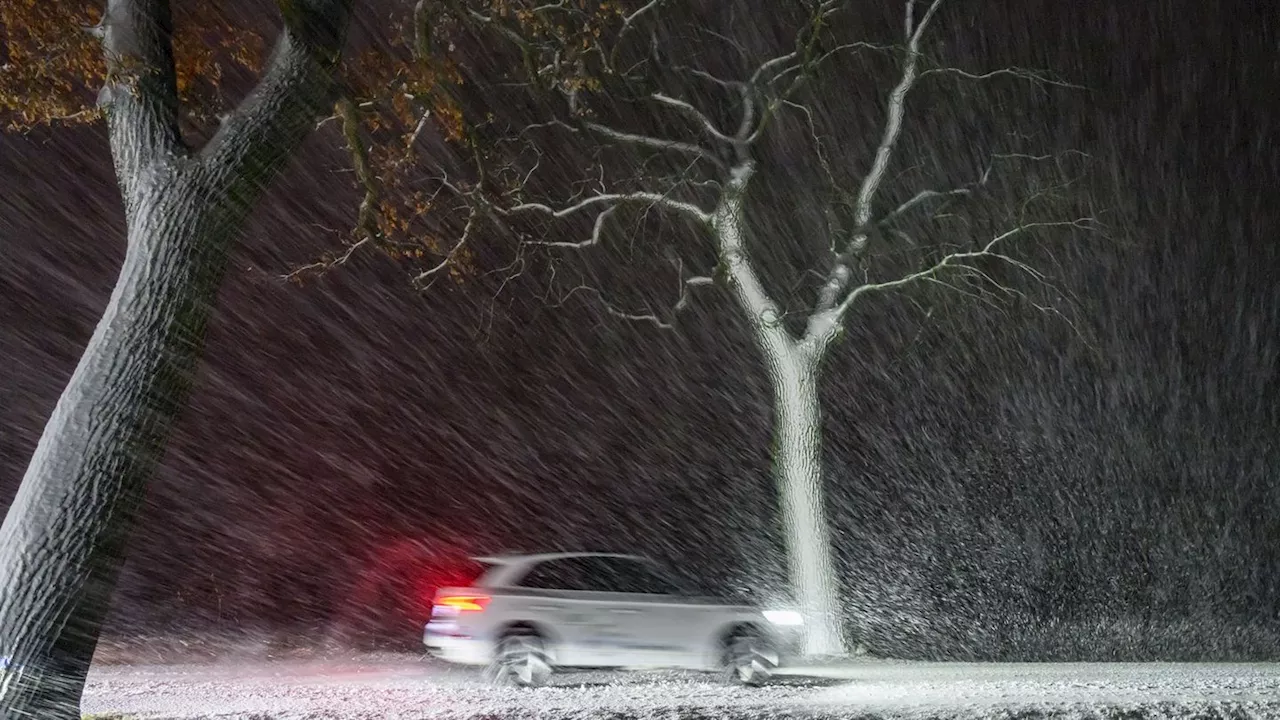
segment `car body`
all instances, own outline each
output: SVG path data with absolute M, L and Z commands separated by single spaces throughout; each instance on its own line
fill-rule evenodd
M 430 653 L 448 662 L 489 667 L 496 676 L 503 676 L 505 664 L 541 663 L 513 680 L 518 684 L 537 684 L 554 668 L 680 668 L 709 671 L 730 669 L 740 681 L 749 684 L 766 677 L 796 643 L 798 615 L 772 615 L 774 623 L 752 606 L 682 590 L 659 566 L 641 556 L 601 553 L 554 553 L 476 558 L 487 567 L 471 586 L 441 589 L 436 596 L 431 618 L 424 628 L 424 643 Z

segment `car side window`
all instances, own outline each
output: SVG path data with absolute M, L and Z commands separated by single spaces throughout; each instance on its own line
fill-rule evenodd
M 532 568 L 518 584 L 522 587 L 536 589 L 581 591 L 590 589 L 590 571 L 577 558 L 567 558 L 540 562 Z
M 594 557 L 581 558 L 585 577 L 585 589 L 595 592 L 605 592 L 610 593 L 631 592 L 627 589 L 628 585 L 625 577 L 625 573 L 612 562 L 612 558 Z
M 599 558 L 602 576 L 608 578 L 611 592 L 616 592 L 653 595 L 680 595 L 678 588 L 647 562 L 628 558 Z

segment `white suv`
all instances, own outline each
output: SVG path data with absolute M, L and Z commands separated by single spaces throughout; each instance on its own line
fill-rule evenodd
M 731 682 L 753 685 L 766 681 L 781 657 L 795 643 L 800 616 L 785 611 L 764 613 L 751 607 L 684 593 L 654 563 L 637 556 L 591 553 L 560 553 L 476 558 L 488 567 L 470 587 L 440 589 L 424 632 L 424 644 L 431 653 L 449 662 L 485 666 L 492 680 L 525 686 L 542 685 L 556 668 L 679 668 L 723 672 Z

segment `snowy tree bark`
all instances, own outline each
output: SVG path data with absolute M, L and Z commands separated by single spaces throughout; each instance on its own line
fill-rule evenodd
M 781 309 L 764 287 L 747 254 L 743 210 L 746 192 L 757 168 L 753 160 L 743 159 L 732 169 L 711 223 L 736 299 L 749 320 L 756 339 L 767 362 L 775 403 L 775 460 L 778 486 L 783 506 L 784 528 L 791 580 L 805 620 L 805 654 L 809 656 L 841 656 L 847 651 L 839 610 L 838 580 L 835 574 L 829 528 L 823 493 L 821 417 L 817 384 L 822 348 L 795 341 L 783 325 Z
M 805 654 L 811 656 L 838 656 L 847 651 L 839 605 L 839 584 L 832 557 L 833 546 L 824 499 L 824 474 L 822 462 L 822 428 L 818 389 L 820 359 L 802 346 L 795 345 L 787 356 L 769 358 L 769 373 L 774 391 L 777 475 L 782 503 L 792 584 L 797 590 L 801 611 L 806 619 Z
M 195 153 L 183 145 L 178 128 L 178 104 L 172 58 L 170 13 L 167 0 L 111 0 L 101 27 L 110 74 L 101 96 L 127 219 L 127 252 L 118 281 L 96 330 L 46 426 L 0 532 L 0 655 L 8 666 L 0 673 L 0 718 L 77 718 L 80 696 L 136 510 L 164 449 L 170 426 L 185 403 L 231 243 L 264 186 L 280 170 L 329 102 L 332 70 L 340 51 L 351 0 L 281 0 L 286 24 L 260 83 L 203 149 Z

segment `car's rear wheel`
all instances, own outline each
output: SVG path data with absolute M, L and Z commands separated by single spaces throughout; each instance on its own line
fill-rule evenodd
M 722 670 L 724 679 L 731 684 L 745 686 L 761 686 L 771 678 L 778 663 L 778 656 L 771 644 L 757 629 L 747 627 L 735 630 L 726 640 L 722 660 Z
M 552 668 L 544 641 L 536 632 L 528 629 L 515 629 L 505 634 L 499 641 L 494 660 L 485 671 L 490 681 L 502 685 L 512 685 L 520 687 L 536 687 L 546 684 L 552 673 Z

